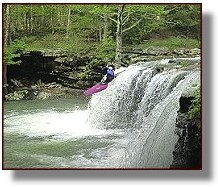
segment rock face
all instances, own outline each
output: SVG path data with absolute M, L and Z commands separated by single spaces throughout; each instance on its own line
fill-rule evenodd
M 91 61 L 93 57 L 81 56 L 83 57 L 73 56 L 71 57 L 64 57 L 60 58 L 60 57 L 54 60 L 56 65 L 54 67 L 51 73 L 55 78 L 56 76 L 56 81 L 64 86 L 71 87 L 71 88 L 84 89 L 96 83 L 100 80 L 103 75 L 98 73 L 95 69 L 91 69 L 93 70 L 88 69 L 88 65 Z
M 153 46 L 146 48 L 143 49 L 139 48 L 132 48 L 124 49 L 124 53 L 136 54 L 145 55 L 153 56 L 168 55 L 176 55 L 180 56 L 189 55 L 199 55 L 201 52 L 199 48 L 190 49 L 182 48 L 174 49 L 172 50 L 166 47 L 151 47 Z
M 191 49 L 180 48 L 172 50 L 166 47 L 152 47 L 151 45 L 151 47 L 143 49 L 137 48 L 132 48 L 124 49 L 124 60 L 131 64 L 132 63 L 138 62 L 141 61 L 147 61 L 151 60 L 162 59 L 168 57 L 196 57 L 200 55 L 201 51 L 201 50 L 197 48 Z M 170 63 L 174 63 L 173 59 Z
M 200 125 L 200 119 L 189 119 L 188 111 L 191 104 L 191 99 L 192 101 L 193 97 L 182 96 L 180 99 L 180 109 L 178 112 L 176 126 L 176 132 L 175 132 L 179 137 L 177 144 L 175 145 L 175 149 L 173 153 L 173 161 L 171 165 L 171 168 L 195 169 L 201 169 L 201 153 L 200 146 L 201 142 Z
M 38 81 L 29 87 L 18 87 L 13 91 L 5 96 L 5 99 L 8 101 L 23 100 L 34 100 L 32 99 L 42 100 L 49 99 L 62 98 L 70 96 L 76 96 L 81 95 L 83 94 L 83 90 L 79 90 L 66 87 L 62 86 L 62 85 L 55 82 L 45 84 L 40 80 Z
M 83 90 L 88 88 L 100 81 L 103 76 L 103 66 L 90 66 L 90 62 L 94 59 L 92 56 L 79 55 L 79 56 L 68 54 L 60 50 L 55 50 L 53 51 L 31 51 L 21 55 L 20 60 L 23 62 L 19 65 L 14 65 L 8 66 L 7 76 L 8 80 L 7 81 L 9 85 L 8 88 L 9 94 L 5 95 L 6 100 L 36 99 L 43 99 L 60 97 L 70 93 L 77 92 L 78 89 L 81 90 L 80 95 Z
M 9 83 L 11 79 L 17 79 L 15 80 L 22 79 L 24 76 L 30 80 L 41 80 L 46 83 L 52 82 L 56 82 L 68 87 L 80 89 L 84 89 L 94 84 L 102 78 L 102 73 L 95 69 L 88 69 L 88 65 L 94 57 L 84 56 L 73 56 L 71 55 L 67 56 L 64 52 L 56 51 L 48 52 L 50 51 L 43 52 L 45 51 L 33 51 L 23 54 L 19 59 L 23 62 L 19 65 L 14 65 L 8 66 L 8 75 Z
M 57 50 L 37 51 L 31 51 L 24 53 L 26 54 L 21 55 L 20 59 L 16 59 L 23 62 L 19 65 L 12 65 L 8 66 L 8 71 L 7 73 L 9 86 L 8 91 L 12 94 L 5 98 L 8 100 L 13 100 L 25 98 L 27 97 L 24 95 L 31 95 L 26 98 L 33 98 L 31 93 L 35 92 L 35 90 L 31 90 L 31 86 L 35 84 L 39 80 L 47 84 L 54 82 L 68 88 L 77 89 L 85 89 L 92 86 L 101 80 L 105 72 L 105 68 L 106 62 L 103 61 L 99 63 L 98 59 L 95 63 L 96 58 L 92 56 L 80 55 L 76 55 L 70 54 L 66 51 L 55 49 Z M 166 58 L 166 56 L 177 55 L 179 56 L 184 55 L 191 54 L 192 56 L 199 55 L 200 51 L 199 49 L 195 49 L 189 50 L 184 49 L 171 51 L 167 48 L 161 47 L 150 47 L 146 49 L 135 49 L 137 48 L 128 49 L 123 56 L 124 58 L 123 65 L 133 64 L 140 61 L 146 61 L 151 60 L 154 58 Z M 47 93 L 40 93 L 38 98 L 46 98 L 51 96 Z M 157 71 L 161 72 L 161 69 L 157 69 Z M 20 83 L 24 85 L 20 86 Z M 24 89 L 20 88 L 24 86 Z

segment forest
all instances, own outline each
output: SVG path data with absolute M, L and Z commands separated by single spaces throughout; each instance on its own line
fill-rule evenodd
M 201 30 L 202 4 L 84 4 L 8 4 L 4 3 L 2 8 L 3 18 L 3 95 L 4 123 L 3 169 L 59 169 L 90 169 L 94 168 L 103 169 L 189 169 L 202 169 L 201 134 Z M 103 77 L 107 78 L 108 70 L 112 72 L 110 81 L 104 81 Z
M 201 6 L 198 4 L 3 4 L 3 18 L 4 28 L 3 32 L 4 38 L 4 87 L 6 88 L 8 84 L 7 69 L 8 65 L 21 64 L 20 56 L 29 51 L 33 51 L 58 50 L 62 53 L 67 53 L 68 56 L 87 56 L 91 58 L 83 71 L 78 78 L 86 78 L 96 76 L 89 74 L 97 67 L 102 67 L 109 63 L 113 62 L 118 67 L 126 61 L 124 53 L 131 48 L 144 48 L 153 46 L 160 47 L 166 47 L 170 49 L 183 48 L 199 48 L 200 44 L 200 14 Z
M 17 45 L 18 52 L 24 49 L 31 50 L 43 48 L 66 48 L 74 52 L 86 52 L 94 48 L 99 50 L 106 53 L 111 48 L 110 55 L 115 57 L 118 62 L 121 61 L 122 47 L 126 45 L 137 45 L 156 38 L 160 39 L 173 38 L 171 37 L 180 38 L 193 39 L 199 41 L 200 29 L 200 6 L 197 4 L 183 4 L 179 5 L 171 4 L 162 5 L 148 4 L 77 4 L 28 4 L 5 4 L 3 8 L 4 10 L 4 40 L 5 52 L 12 45 Z M 8 59 L 4 63 L 10 63 Z

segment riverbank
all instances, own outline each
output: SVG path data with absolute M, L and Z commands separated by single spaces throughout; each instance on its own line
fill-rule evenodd
M 72 56 L 61 50 L 32 51 L 22 54 L 21 59 L 22 63 L 19 65 L 12 65 L 8 66 L 8 93 L 4 96 L 7 101 L 26 99 L 45 99 L 65 97 L 71 95 L 81 95 L 85 89 L 94 85 L 100 81 L 104 74 L 104 69 L 107 63 L 103 62 L 100 64 L 94 64 L 95 58 L 94 56 Z M 184 67 L 190 65 L 186 60 L 181 58 L 199 57 L 201 52 L 199 48 L 189 49 L 182 48 L 172 49 L 164 47 L 160 47 L 138 48 L 131 47 L 125 48 L 123 65 L 127 66 L 141 62 L 156 60 L 165 59 L 166 63 L 172 64 L 172 66 Z M 115 64 L 118 69 L 120 65 Z
M 4 126 L 5 154 L 7 158 L 4 165 L 8 168 L 14 167 L 31 168 L 110 168 L 182 168 L 174 162 L 183 158 L 183 154 L 189 154 L 191 149 L 186 149 L 180 153 L 182 144 L 180 144 L 175 148 L 179 138 L 175 133 L 176 118 L 179 107 L 178 103 L 185 104 L 185 108 L 189 108 L 186 104 L 187 102 L 181 102 L 181 93 L 187 92 L 191 93 L 200 82 L 200 73 L 198 68 L 189 70 L 179 67 L 179 62 L 169 63 L 169 60 L 161 60 L 161 61 L 142 63 L 128 67 L 126 71 L 116 78 L 109 88 L 99 94 L 94 95 L 91 100 L 85 97 L 72 97 L 72 99 L 55 99 L 51 100 L 41 97 L 41 100 L 34 100 L 14 102 L 4 102 Z M 65 89 L 57 83 L 45 83 L 39 81 L 31 87 L 31 89 L 48 91 L 50 89 Z M 186 142 L 186 133 L 179 142 L 184 142 L 191 148 L 198 144 L 193 142 L 190 136 L 190 141 Z M 196 60 L 190 59 L 189 66 L 199 65 L 199 59 Z M 163 66 L 163 71 L 157 71 L 158 66 Z M 15 82 L 17 86 L 21 86 L 22 82 Z M 189 165 L 184 164 L 184 168 L 189 168 Z M 181 130 L 186 132 L 186 128 Z M 83 103 L 81 107 L 80 102 Z
M 68 98 L 78 96 L 83 96 L 83 94 L 84 90 L 80 89 L 76 89 L 62 86 L 62 85 L 55 82 L 45 84 L 39 80 L 34 84 L 29 87 L 23 86 L 23 85 L 15 89 L 16 90 L 6 95 L 5 98 L 8 101 L 28 100 L 45 100 L 49 99 Z

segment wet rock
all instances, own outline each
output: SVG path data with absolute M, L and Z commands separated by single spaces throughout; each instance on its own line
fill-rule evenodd
M 137 54 L 144 54 L 144 53 L 143 49 L 139 48 L 132 48 L 130 49 L 124 49 L 125 54 L 126 53 Z
M 71 88 L 76 88 L 85 89 L 100 81 L 104 74 L 103 70 L 105 66 L 105 61 L 109 61 L 111 59 L 104 59 L 101 64 L 98 59 L 95 63 L 90 63 L 96 57 L 92 56 L 69 54 L 65 51 L 61 49 L 54 49 L 56 50 L 32 51 L 27 52 L 21 56 L 22 63 L 18 66 L 14 66 L 12 65 L 8 66 L 8 77 L 9 83 L 8 87 L 10 92 L 12 93 L 18 89 L 23 90 L 25 86 L 29 88 L 28 93 L 24 98 L 35 98 L 35 95 L 38 95 L 45 85 L 44 86 L 42 82 L 48 83 L 49 82 L 55 82 L 63 86 Z M 191 55 L 200 54 L 200 49 L 195 48 L 190 50 L 182 49 L 174 50 L 174 53 L 167 48 L 161 47 L 150 47 L 148 48 L 131 48 L 125 49 L 124 59 L 123 66 L 127 66 L 134 63 L 141 62 L 145 62 L 151 60 L 156 60 L 159 58 L 165 58 L 164 55 L 168 55 L 172 56 L 173 53 L 177 55 L 183 54 L 187 55 L 187 54 Z M 20 81 L 20 77 L 25 77 L 29 82 L 25 84 Z M 31 82 L 33 82 L 39 79 L 43 80 L 40 83 L 35 84 Z M 6 97 L 11 99 L 16 97 L 11 95 L 10 97 L 9 95 Z M 157 68 L 157 72 L 162 72 L 163 69 Z M 41 94 L 42 98 L 46 98 L 45 94 Z M 177 63 L 173 60 L 168 63 Z M 50 85 L 51 87 L 54 85 Z M 16 95 L 17 93 L 13 94 Z
M 64 63 L 66 61 L 67 57 L 57 57 L 59 58 L 55 58 L 54 61 L 58 63 Z
M 177 56 L 182 55 L 183 55 L 187 53 L 187 49 L 183 48 L 179 49 L 175 49 L 171 52 L 174 54 L 179 55 Z
M 180 110 L 178 110 L 182 113 L 187 113 L 188 112 L 191 105 L 192 101 L 194 98 L 194 97 L 181 96 L 179 101 L 180 105 Z
M 151 47 L 149 48 L 144 50 L 144 54 L 145 53 L 148 55 L 158 56 L 161 55 L 165 55 L 169 54 L 169 49 L 165 47 Z
M 178 59 L 174 58 L 172 59 L 171 59 L 167 62 L 169 63 L 173 63 L 178 64 L 176 63 L 180 64 L 180 61 Z
M 157 74 L 158 73 L 160 73 L 164 71 L 164 67 L 156 67 Z
M 37 99 L 43 100 L 47 99 L 51 97 L 51 93 L 43 92 L 44 91 L 38 93 L 40 94 L 37 95 Z
M 57 49 L 59 48 L 55 49 L 49 49 L 40 51 L 43 55 L 44 56 L 49 56 L 58 57 L 67 56 L 68 54 L 68 52 L 62 49 Z
M 172 55 L 173 54 L 180 56 L 188 55 L 189 56 L 199 56 L 200 52 L 201 53 L 200 49 L 196 48 L 192 49 L 181 48 L 179 49 L 175 49 L 172 51 Z
M 14 79 L 9 80 L 12 82 L 10 83 L 12 83 L 17 87 L 22 87 L 23 85 L 21 82 L 21 81 Z
M 130 63 L 144 62 L 148 61 L 151 59 L 147 56 L 141 55 L 143 56 L 135 56 L 130 59 Z
M 5 94 L 5 99 L 8 101 L 17 101 L 22 99 L 28 94 L 28 90 L 17 90 L 19 91 L 15 91 L 6 95 Z
M 170 167 L 171 168 L 176 168 L 197 169 L 201 169 L 201 160 L 200 139 L 200 119 L 190 119 L 188 113 L 189 108 L 191 105 L 191 101 L 194 97 L 184 97 L 184 96 L 180 98 L 180 109 L 177 114 L 176 127 L 175 134 L 177 134 L 179 138 L 178 141 L 175 146 L 175 150 L 173 152 L 173 161 Z
M 189 54 L 189 55 L 193 56 L 198 55 L 200 55 L 201 52 L 200 49 L 196 48 L 192 49 L 190 49 Z

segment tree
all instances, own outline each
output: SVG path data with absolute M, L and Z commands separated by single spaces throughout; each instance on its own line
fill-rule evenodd
M 4 25 L 4 48 L 3 46 L 4 52 L 4 58 L 3 62 L 4 72 L 4 94 L 7 94 L 8 90 L 7 89 L 7 67 L 8 65 L 17 64 L 21 63 L 21 61 L 14 61 L 15 57 L 19 57 L 22 52 L 23 52 L 25 48 L 25 44 L 23 41 L 19 40 L 11 41 L 11 20 L 10 22 L 11 14 L 10 9 L 11 9 L 10 5 L 7 5 L 7 3 L 4 7 L 4 18 L 5 20 Z
M 66 35 L 67 40 L 69 38 L 70 26 L 70 22 L 71 10 L 69 6 L 68 11 L 68 12 L 67 16 L 68 14 L 67 18 L 67 22 Z
M 113 41 L 116 42 L 116 46 L 115 50 L 116 54 L 114 58 L 119 65 L 122 60 L 123 46 L 130 44 L 139 44 L 144 39 L 157 35 L 156 33 L 160 33 L 161 29 L 165 29 L 165 31 L 174 30 L 180 35 L 184 35 L 187 37 L 199 36 L 199 6 L 191 5 L 143 5 L 113 4 L 73 5 L 61 5 L 47 4 L 29 5 L 19 4 L 17 5 L 5 5 L 4 11 L 5 17 L 9 21 L 4 21 L 6 33 L 5 31 L 7 42 L 9 43 L 13 40 L 24 37 L 28 40 L 30 36 L 37 36 L 31 38 L 41 38 L 43 35 L 52 40 L 57 40 L 66 41 L 67 45 L 66 46 L 70 48 L 71 46 L 70 41 L 75 41 L 74 46 L 83 42 L 89 42 L 89 46 L 93 45 L 102 47 L 106 46 L 105 50 L 96 50 L 99 51 L 104 51 L 104 55 L 110 47 L 111 50 L 114 46 Z M 114 54 L 114 51 L 109 51 L 108 53 Z M 10 14 L 6 15 L 10 8 Z
M 5 25 L 4 32 L 4 49 L 6 49 L 10 40 L 9 37 L 10 39 L 10 5 L 5 5 L 4 9 L 5 13 L 4 11 L 5 15 L 5 23 L 4 27 Z M 6 95 L 7 93 L 7 66 L 6 62 L 3 63 L 4 69 L 4 89 Z
M 167 26 L 173 30 L 177 31 L 178 34 L 181 35 L 185 36 L 188 40 L 189 37 L 194 37 L 198 39 L 199 41 L 200 33 L 200 6 L 198 5 L 192 5 L 186 4 L 188 5 L 175 5 L 171 7 L 166 7 L 166 11 L 168 11 L 168 13 L 166 16 L 166 23 L 169 25 Z
M 123 29 L 124 21 L 123 17 L 124 5 L 118 5 L 117 19 L 116 24 L 117 22 L 116 40 L 116 51 L 115 62 L 119 64 L 121 64 L 122 56 L 121 57 L 122 53 L 122 39 Z
M 155 23 L 156 25 L 161 24 L 161 19 L 160 19 L 164 14 L 163 8 L 162 6 L 146 5 L 130 5 L 128 6 L 123 4 L 119 4 L 118 7 L 117 12 L 116 19 L 115 19 L 111 17 L 109 19 L 116 23 L 116 52 L 115 61 L 119 66 L 122 62 L 122 55 L 123 49 L 122 51 L 123 41 L 123 34 L 130 31 L 131 30 L 139 25 L 143 20 L 147 21 L 148 20 L 152 20 L 151 25 Z M 146 22 L 144 22 L 144 25 L 146 25 Z

